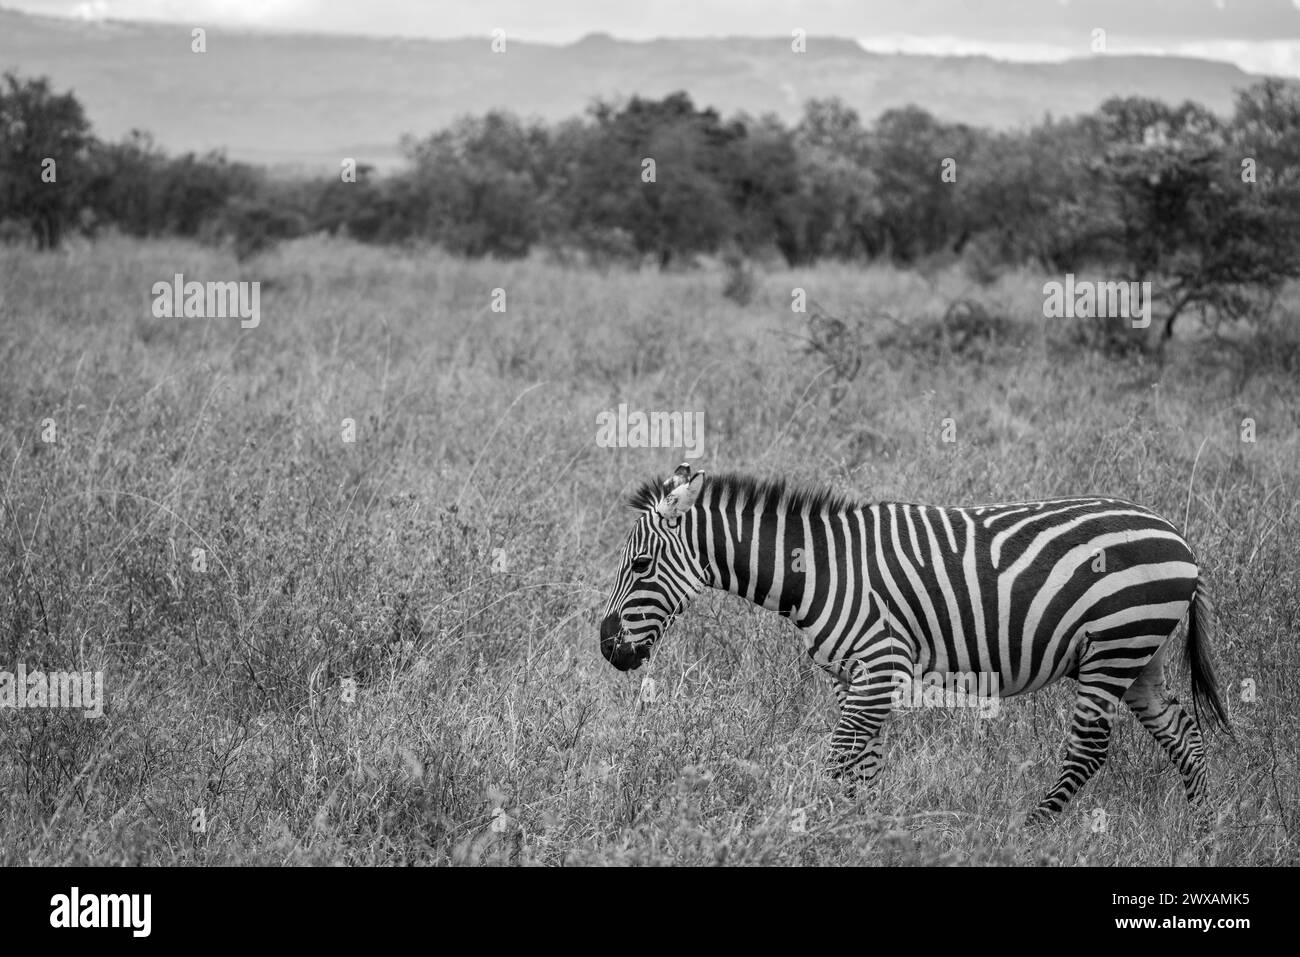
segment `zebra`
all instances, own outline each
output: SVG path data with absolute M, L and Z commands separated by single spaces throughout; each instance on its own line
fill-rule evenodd
M 667 480 L 642 483 L 627 502 L 637 515 L 600 622 L 601 654 L 620 672 L 639 667 L 669 624 L 706 587 L 728 591 L 787 618 L 802 631 L 808 656 L 829 674 L 840 707 L 826 770 L 850 786 L 872 783 L 880 766 L 882 724 L 898 700 L 898 690 L 919 673 L 978 673 L 991 675 L 1000 698 L 1034 691 L 1067 676 L 1078 682 L 1064 762 L 1057 782 L 1025 820 L 1032 824 L 1054 822 L 1074 795 L 1105 762 L 1113 716 L 1123 700 L 1178 768 L 1192 809 L 1204 808 L 1207 773 L 1200 724 L 1208 722 L 1231 733 L 1210 658 L 1214 611 L 1191 548 L 1172 524 L 1142 506 L 1114 498 L 1084 497 L 965 507 L 940 507 L 903 503 L 860 504 L 826 489 L 724 473 L 710 478 L 684 463 Z M 1192 715 L 1165 689 L 1165 658 L 1175 629 L 1187 617 L 1185 653 L 1192 689 Z

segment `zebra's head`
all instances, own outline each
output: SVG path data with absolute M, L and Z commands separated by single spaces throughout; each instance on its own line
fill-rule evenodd
M 625 545 L 616 581 L 601 620 L 600 643 L 603 656 L 620 671 L 637 668 L 646 659 L 671 618 L 680 613 L 690 600 L 708 584 L 685 517 L 695 504 L 706 479 L 703 471 L 693 473 L 685 462 L 663 483 L 649 483 L 633 496 L 631 505 L 639 514 Z

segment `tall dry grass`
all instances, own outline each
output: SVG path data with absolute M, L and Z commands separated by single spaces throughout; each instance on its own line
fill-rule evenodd
M 0 863 L 913 863 L 1268 864 L 1300 862 L 1300 574 L 1300 382 L 1263 362 L 1246 375 L 1206 342 L 1176 342 L 1162 365 L 1082 353 L 1041 318 L 1041 277 L 1021 273 L 975 288 L 954 270 L 926 276 L 850 266 L 758 273 L 749 306 L 726 300 L 722 271 L 598 275 L 541 261 L 465 263 L 425 251 L 398 254 L 325 239 L 296 242 L 245 266 L 201 247 L 113 240 L 45 256 L 0 249 L 0 400 L 4 421 L 0 486 L 0 667 L 103 670 L 110 704 L 102 720 L 51 710 L 0 713 Z M 621 499 L 632 485 L 681 461 L 680 451 L 597 448 L 596 413 L 619 405 L 704 412 L 706 470 L 739 469 L 831 484 L 865 498 L 961 503 L 1093 492 L 1129 497 L 1184 523 L 1214 591 L 1221 620 L 1215 653 L 1239 737 L 1209 741 L 1216 825 L 1204 831 L 1186 811 L 1179 777 L 1132 718 L 1118 720 L 1109 762 L 1053 830 L 1024 832 L 1016 822 L 1056 777 L 1072 691 L 1064 685 L 1008 704 L 995 722 L 959 710 L 894 716 L 878 793 L 849 800 L 820 775 L 834 702 L 789 623 L 723 595 L 706 595 L 663 641 L 651 665 L 657 700 L 639 702 L 640 677 L 611 670 L 597 652 L 595 618 L 630 520 Z M 261 327 L 241 332 L 235 320 L 154 320 L 148 289 L 179 271 L 189 278 L 263 280 Z M 1007 318 L 1019 334 L 974 356 L 878 345 L 966 296 Z M 789 309 L 794 286 L 839 319 L 860 362 L 852 379 L 807 344 L 808 323 Z M 1239 440 L 1243 418 L 1256 420 L 1257 442 Z M 490 311 L 494 288 L 506 290 L 507 313 Z M 341 440 L 342 419 L 356 420 L 356 442 Z M 42 420 L 55 421 L 57 442 L 41 442 Z M 957 442 L 941 441 L 943 419 L 952 418 Z M 204 549 L 207 571 L 192 570 L 194 548 Z

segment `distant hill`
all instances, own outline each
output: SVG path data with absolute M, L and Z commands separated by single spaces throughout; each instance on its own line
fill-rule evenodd
M 343 155 L 387 167 L 398 161 L 401 134 L 425 135 L 457 116 L 498 107 L 550 120 L 579 115 L 594 98 L 636 94 L 658 96 L 680 89 L 723 114 L 775 112 L 787 121 L 795 119 L 807 98 L 838 95 L 869 119 L 888 108 L 913 102 L 945 119 L 1001 128 L 1090 110 L 1112 94 L 1139 94 L 1176 102 L 1191 98 L 1224 115 L 1231 110 L 1233 92 L 1257 79 L 1232 65 L 1196 59 L 1135 56 L 1084 58 L 1059 64 L 1012 64 L 987 58 L 870 54 L 852 40 L 809 38 L 806 54 L 791 53 L 789 39 L 665 39 L 638 43 L 595 34 L 565 47 L 509 41 L 505 54 L 493 54 L 487 38 L 435 41 L 208 29 L 206 54 L 193 54 L 189 26 L 121 21 L 86 22 L 0 11 L 0 69 L 50 77 L 58 90 L 73 88 L 101 137 L 116 139 L 134 127 L 148 130 L 171 152 L 224 147 L 232 158 L 271 164 L 334 168 Z

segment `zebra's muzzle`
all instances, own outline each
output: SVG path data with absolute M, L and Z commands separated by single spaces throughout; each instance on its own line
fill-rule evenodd
M 603 656 L 620 671 L 634 670 L 650 656 L 651 641 L 647 640 L 636 642 L 627 641 L 623 632 L 619 615 L 612 615 L 602 620 L 600 645 Z

